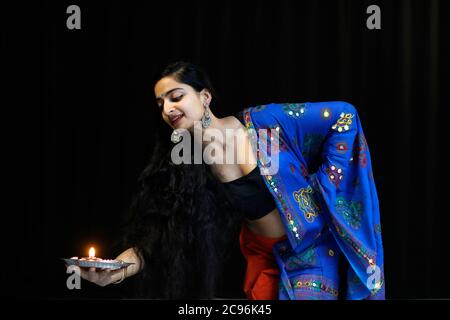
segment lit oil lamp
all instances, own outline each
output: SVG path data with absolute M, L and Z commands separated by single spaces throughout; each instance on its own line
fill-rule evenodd
M 84 257 L 80 258 L 76 257 L 73 257 L 69 259 L 63 259 L 67 265 L 76 265 L 80 267 L 90 268 L 109 269 L 116 270 L 114 269 L 119 269 L 127 267 L 134 263 L 128 263 L 118 260 L 105 259 L 99 258 L 95 256 L 95 247 L 90 247 L 88 257 Z
M 93 247 L 92 246 L 89 250 L 89 255 L 88 257 L 84 257 L 79 260 L 86 261 L 103 261 L 103 259 L 95 257 L 95 248 Z

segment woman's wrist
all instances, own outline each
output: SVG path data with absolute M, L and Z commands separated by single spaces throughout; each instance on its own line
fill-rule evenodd
M 123 281 L 123 279 L 136 274 L 143 269 L 143 261 L 142 257 L 139 253 L 135 248 L 129 248 L 123 252 L 118 256 L 117 256 L 116 260 L 118 260 L 129 263 L 133 263 L 132 264 L 121 270 L 125 270 L 121 273 L 121 278 L 118 278 L 117 282 L 118 281 Z
M 118 284 L 122 282 L 127 276 L 127 271 L 128 267 L 124 267 L 126 268 L 122 268 L 120 274 L 119 272 L 120 277 L 119 279 L 113 282 L 113 284 Z

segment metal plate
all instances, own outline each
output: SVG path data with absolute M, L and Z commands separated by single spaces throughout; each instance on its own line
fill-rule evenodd
M 83 260 L 76 258 L 71 258 L 69 259 L 63 258 L 67 265 L 75 265 L 81 267 L 89 268 L 93 267 L 94 268 L 115 270 L 125 268 L 135 263 L 129 263 L 117 260 Z

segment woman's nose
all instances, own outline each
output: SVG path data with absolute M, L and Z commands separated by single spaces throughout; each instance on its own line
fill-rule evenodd
M 164 106 L 164 111 L 167 116 L 172 113 L 175 112 L 175 108 L 173 104 L 169 103 L 165 103 Z

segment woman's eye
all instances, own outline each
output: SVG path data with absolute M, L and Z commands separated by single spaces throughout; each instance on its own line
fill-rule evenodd
M 183 96 L 184 95 L 179 95 L 181 96 L 173 97 L 172 100 L 176 101 L 180 101 Z

